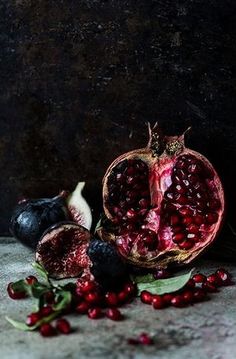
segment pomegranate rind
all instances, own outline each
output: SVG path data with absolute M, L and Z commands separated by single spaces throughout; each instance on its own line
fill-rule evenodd
M 40 263 L 47 271 L 50 277 L 57 279 L 77 277 L 86 269 L 91 265 L 89 258 L 87 255 L 87 250 L 91 236 L 89 231 L 85 228 L 72 222 L 62 222 L 49 228 L 43 235 L 37 246 L 36 253 L 36 262 Z
M 127 261 L 133 264 L 148 268 L 152 268 L 156 267 L 165 268 L 169 266 L 181 265 L 189 263 L 209 247 L 214 241 L 219 233 L 222 226 L 225 212 L 225 200 L 223 187 L 220 179 L 214 168 L 208 159 L 200 153 L 185 147 L 184 142 L 184 134 L 180 136 L 164 137 L 165 148 L 160 155 L 154 155 L 151 146 L 152 131 L 150 129 L 150 139 L 147 147 L 140 149 L 131 151 L 121 155 L 108 167 L 103 179 L 103 206 L 106 217 L 112 222 L 113 217 L 109 210 L 108 201 L 109 196 L 108 187 L 108 179 L 113 170 L 121 161 L 128 160 L 141 160 L 151 169 L 156 168 L 157 175 L 153 181 L 149 173 L 149 183 L 152 207 L 155 209 L 159 207 L 163 198 L 163 194 L 166 189 L 166 185 L 162 179 L 162 175 L 165 171 L 169 171 L 171 166 L 173 167 L 178 157 L 184 155 L 191 155 L 203 162 L 205 167 L 212 173 L 212 178 L 209 184 L 210 189 L 217 191 L 220 207 L 217 211 L 218 219 L 216 223 L 205 231 L 205 236 L 202 240 L 189 250 L 182 249 L 177 246 L 173 242 L 163 250 L 159 251 L 156 256 L 154 252 L 144 257 L 140 256 L 137 252 L 133 251 L 131 255 L 128 255 L 121 250 L 120 253 L 125 257 Z M 116 243 L 119 250 L 119 242 L 122 236 L 115 235 L 112 230 L 108 230 L 104 227 L 100 227 L 97 232 L 100 237 L 106 241 L 112 241 Z M 169 153 L 173 147 L 177 150 L 172 153 Z

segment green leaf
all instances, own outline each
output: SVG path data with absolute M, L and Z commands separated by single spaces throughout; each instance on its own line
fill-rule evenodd
M 28 326 L 26 323 L 14 320 L 6 316 L 6 320 L 17 329 L 24 331 L 32 331 L 36 329 L 42 325 L 44 323 L 48 323 L 55 319 L 60 313 L 59 311 L 51 314 L 47 317 L 45 317 L 40 320 L 33 326 Z
M 153 274 L 148 274 L 146 275 L 141 276 L 137 276 L 131 275 L 130 277 L 132 281 L 138 284 L 139 283 L 149 283 L 157 280 L 153 277 Z
M 11 284 L 12 289 L 16 292 L 24 292 L 28 294 L 29 295 L 31 295 L 31 287 L 26 281 L 22 279 L 22 280 L 17 281 Z
M 31 331 L 35 329 L 35 326 L 33 326 L 29 327 L 26 323 L 14 320 L 8 317 L 5 317 L 7 321 L 11 324 L 16 328 L 23 331 Z
M 56 311 L 60 311 L 66 308 L 70 304 L 72 299 L 72 295 L 70 291 L 65 291 L 61 290 L 57 293 L 56 298 L 56 303 L 53 307 L 54 310 Z
M 49 282 L 49 277 L 48 273 L 42 265 L 36 262 L 32 263 L 32 266 L 41 277 L 47 282 Z
M 34 283 L 31 287 L 31 290 L 32 296 L 36 298 L 40 298 L 41 296 L 47 292 L 48 292 L 50 287 L 47 285 L 43 284 L 39 282 Z
M 166 279 L 161 279 L 149 282 L 141 282 L 137 284 L 138 288 L 138 296 L 144 290 L 146 290 L 153 294 L 155 294 L 162 295 L 162 294 L 175 292 L 179 290 L 183 287 L 184 287 L 190 278 L 192 274 L 193 270 L 192 269 L 189 273 L 174 277 Z

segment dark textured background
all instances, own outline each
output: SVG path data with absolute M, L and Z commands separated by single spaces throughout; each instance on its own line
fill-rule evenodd
M 60 188 L 72 189 L 78 180 L 85 180 L 87 184 L 87 198 L 97 214 L 101 201 L 101 180 L 107 166 L 115 157 L 123 152 L 145 144 L 147 137 L 145 122 L 157 120 L 168 134 L 179 133 L 191 125 L 192 131 L 188 138 L 188 144 L 207 155 L 216 167 L 225 185 L 229 202 L 228 220 L 234 226 L 236 214 L 236 187 L 233 173 L 236 162 L 236 135 L 235 131 L 236 85 L 233 69 L 236 59 L 236 0 L 188 0 L 184 1 L 156 0 L 116 0 L 112 1 L 86 0 L 40 0 L 0 0 L 0 113 L 1 119 L 0 142 L 1 206 L 0 227 L 1 233 L 7 233 L 9 216 L 18 197 L 25 196 L 36 197 L 56 194 Z M 236 237 L 228 229 L 227 236 Z

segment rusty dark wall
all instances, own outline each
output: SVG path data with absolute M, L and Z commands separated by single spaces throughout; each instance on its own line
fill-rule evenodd
M 229 200 L 229 216 L 235 219 L 236 187 L 233 178 L 233 166 L 236 162 L 236 132 L 235 115 L 236 84 L 233 72 L 236 56 L 236 4 L 234 0 L 194 0 L 190 1 L 152 0 L 114 0 L 109 1 L 89 0 L 50 0 L 0 0 L 0 7 L 0 117 L 0 168 L 1 172 L 0 203 L 0 233 L 7 233 L 9 216 L 18 197 L 25 196 L 36 197 L 56 194 L 60 188 L 72 189 L 78 180 L 85 180 L 87 184 L 87 195 L 96 215 L 101 204 L 101 179 L 108 164 L 118 155 L 125 151 L 145 144 L 147 137 L 145 122 L 157 120 L 168 134 L 179 133 L 191 125 L 193 130 L 187 141 L 193 148 L 206 154 L 217 168 L 225 184 Z

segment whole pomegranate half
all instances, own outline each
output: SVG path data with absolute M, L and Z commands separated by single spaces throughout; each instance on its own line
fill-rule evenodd
M 109 225 L 100 227 L 98 233 L 102 239 L 114 241 L 120 253 L 131 263 L 144 267 L 167 267 L 168 265 L 189 263 L 213 242 L 221 227 L 224 211 L 224 191 L 220 180 L 214 168 L 207 158 L 195 151 L 185 147 L 184 135 L 167 137 L 162 135 L 156 124 L 152 130 L 149 124 L 149 141 L 147 147 L 126 153 L 117 158 L 108 168 L 103 180 L 103 206 Z

